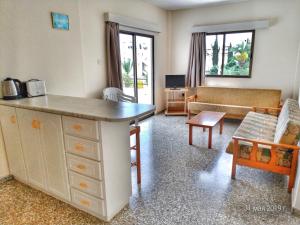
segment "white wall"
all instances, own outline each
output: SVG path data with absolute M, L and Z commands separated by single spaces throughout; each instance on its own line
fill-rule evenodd
M 155 86 L 156 90 L 155 97 L 158 110 L 164 108 L 163 89 L 163 76 L 169 69 L 167 46 L 168 47 L 167 37 L 168 15 L 166 11 L 139 0 L 24 0 L 0 0 L 0 78 L 2 79 L 7 76 L 15 77 L 24 80 L 31 78 L 37 78 L 46 80 L 48 93 L 65 95 L 89 97 L 99 97 L 106 84 L 106 78 L 104 22 L 103 14 L 107 11 L 159 24 L 164 31 L 155 37 L 156 60 L 155 71 Z M 70 23 L 70 31 L 64 31 L 52 29 L 50 11 L 65 13 L 69 15 Z
M 296 21 L 300 21 L 300 0 L 275 0 L 271 1 L 267 0 L 254 0 L 243 3 L 217 6 L 177 11 L 172 13 L 172 31 L 170 35 L 172 38 L 171 67 L 173 73 L 187 73 L 188 56 L 191 34 L 191 29 L 193 25 L 217 24 L 262 19 L 272 19 L 272 25 L 269 29 L 256 31 L 254 57 L 252 75 L 252 79 L 239 78 L 207 78 L 207 85 L 216 86 L 266 88 L 277 88 L 283 90 L 283 98 L 292 97 L 295 80 L 296 67 L 298 46 L 300 42 L 300 31 Z
M 83 96 L 85 92 L 83 84 L 84 83 L 82 57 L 80 30 L 78 12 L 78 4 L 73 0 L 53 0 L 49 1 L 45 0 L 1 0 L 0 3 L 0 41 L 1 45 L 0 60 L 0 75 L 2 80 L 5 76 L 10 76 L 25 80 L 32 78 L 37 78 L 46 80 L 49 93 L 66 95 Z M 70 32 L 52 29 L 50 13 L 52 11 L 61 12 L 69 15 L 70 21 Z
M 295 21 L 300 21 L 300 1 L 296 0 L 287 1 L 283 0 L 254 0 L 243 3 L 167 12 L 154 6 L 139 0 L 4 0 L 0 0 L 0 79 L 9 76 L 25 80 L 33 77 L 47 80 L 48 93 L 67 95 L 93 97 L 99 97 L 106 84 L 105 43 L 103 12 L 110 12 L 148 21 L 159 24 L 163 32 L 155 36 L 155 97 L 158 110 L 162 110 L 164 106 L 164 73 L 186 73 L 187 68 L 191 29 L 193 25 L 214 24 L 267 18 L 272 19 L 272 26 L 266 30 L 257 30 L 256 35 L 254 54 L 253 73 L 251 79 L 222 78 L 208 78 L 208 85 L 239 87 L 279 88 L 283 90 L 283 97 L 292 96 L 294 88 L 294 97 L 298 90 L 300 79 L 296 75 L 297 50 L 300 42 L 300 32 Z M 68 14 L 70 18 L 70 31 L 52 30 L 50 14 L 51 10 Z
M 300 43 L 299 41 L 298 49 L 298 53 L 296 66 L 294 67 L 296 67 L 294 87 L 293 90 L 294 90 L 293 97 L 294 99 L 298 99 L 299 104 L 300 106 L 300 98 L 299 94 L 300 90 Z

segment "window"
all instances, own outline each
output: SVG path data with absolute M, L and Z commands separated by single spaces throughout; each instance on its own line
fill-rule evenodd
M 240 32 L 211 33 L 206 35 L 206 59 L 205 72 L 206 76 L 211 77 L 246 77 L 251 77 L 252 59 L 254 40 L 255 31 L 238 31 Z
M 135 96 L 139 103 L 150 104 L 154 104 L 154 36 L 150 35 L 140 34 L 124 31 L 120 31 L 120 47 L 121 59 L 123 88 L 123 92 L 128 95 Z

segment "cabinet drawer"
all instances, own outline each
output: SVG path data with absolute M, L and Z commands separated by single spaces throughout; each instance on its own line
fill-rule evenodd
M 75 188 L 81 191 L 103 199 L 104 198 L 103 193 L 102 182 L 95 180 L 91 178 L 86 177 L 70 171 L 69 174 L 70 183 L 71 187 Z
M 88 158 L 100 161 L 100 146 L 98 142 L 91 141 L 84 139 L 67 135 L 65 135 L 65 145 L 67 152 L 68 152 Z
M 88 212 L 92 212 L 96 214 L 101 216 L 105 216 L 105 213 L 104 208 L 105 208 L 104 204 L 104 200 L 102 200 L 84 193 L 79 191 L 72 188 L 71 189 L 72 202 L 80 208 Z
M 92 160 L 90 160 L 80 157 L 69 154 L 67 154 L 67 157 L 68 169 L 87 176 L 97 179 L 101 180 L 101 168 L 100 163 Z
M 63 116 L 63 121 L 64 131 L 65 133 L 70 134 L 76 135 L 82 137 L 89 138 L 97 140 L 99 140 L 98 123 L 97 121 L 90 120 L 71 117 Z

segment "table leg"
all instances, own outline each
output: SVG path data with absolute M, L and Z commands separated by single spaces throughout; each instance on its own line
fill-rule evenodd
M 223 117 L 220 122 L 220 134 L 224 133 L 223 132 L 224 120 L 224 119 Z
M 191 125 L 189 125 L 189 145 L 192 145 L 192 141 L 193 131 L 193 126 Z
M 208 148 L 211 149 L 212 147 L 212 127 L 210 127 L 209 130 L 208 143 Z

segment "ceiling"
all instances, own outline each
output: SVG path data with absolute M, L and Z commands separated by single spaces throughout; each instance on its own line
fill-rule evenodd
M 155 5 L 161 8 L 168 10 L 174 10 L 190 8 L 195 7 L 205 6 L 210 5 L 214 5 L 230 3 L 234 3 L 247 1 L 249 0 L 143 0 L 145 1 Z

